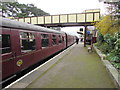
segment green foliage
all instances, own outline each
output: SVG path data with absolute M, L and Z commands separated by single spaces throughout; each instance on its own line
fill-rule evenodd
M 104 34 L 104 38 L 105 42 L 109 45 L 110 52 L 113 48 L 114 50 L 115 42 L 117 39 L 118 38 L 114 38 L 116 37 L 109 35 L 111 34 L 106 34 L 105 36 Z
M 116 63 L 112 62 L 113 66 L 119 70 L 120 68 L 120 63 Z
M 99 49 L 105 54 L 109 53 L 110 49 L 109 45 L 105 42 L 103 43 L 99 46 Z
M 101 44 L 103 41 L 104 43 L 104 36 L 100 33 L 98 33 L 97 41 Z
M 97 39 L 97 47 L 105 54 L 109 53 L 113 48 L 114 46 L 114 42 L 111 41 L 115 41 L 114 40 L 110 34 L 107 34 L 103 36 L 103 35 L 99 33 Z
M 113 35 L 113 36 L 109 34 L 107 34 L 103 36 L 102 34 L 98 34 L 97 41 L 96 45 L 98 48 L 99 49 L 105 54 L 107 55 L 106 59 L 108 59 L 113 65 L 114 66 L 118 69 L 120 69 L 120 32 L 118 32 Z
M 48 15 L 50 14 L 43 11 L 44 10 L 39 9 L 35 6 L 33 4 L 29 4 L 25 5 L 26 4 L 20 4 L 17 2 L 12 3 L 10 2 L 5 2 L 1 4 L 0 5 L 1 10 L 2 8 L 2 12 L 3 16 L 8 17 L 23 17 L 38 16 Z
M 116 55 L 113 51 L 112 53 L 109 53 L 106 58 L 111 61 L 114 62 L 120 62 L 119 58 L 120 60 L 120 56 Z

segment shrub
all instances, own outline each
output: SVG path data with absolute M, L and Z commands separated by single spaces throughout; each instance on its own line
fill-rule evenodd
M 120 63 L 120 59 L 119 55 L 115 55 L 115 53 L 111 53 L 109 54 L 108 54 L 106 58 L 112 62 Z
M 120 39 L 118 39 L 115 43 L 115 49 L 119 54 L 120 52 Z
M 103 42 L 99 47 L 100 50 L 105 54 L 109 53 L 110 49 L 109 45 L 105 42 Z
M 110 49 L 109 47 L 110 50 L 114 49 L 115 43 L 115 41 L 118 39 L 116 38 L 115 37 L 110 35 L 111 34 L 106 34 L 104 37 L 105 42 L 109 45 Z
M 119 70 L 120 70 L 120 63 L 116 63 L 112 62 L 112 65 Z
M 100 33 L 98 33 L 97 41 L 100 45 L 103 41 L 104 43 L 104 36 Z
M 107 55 L 107 57 L 106 57 L 113 65 L 115 67 L 118 69 L 120 69 L 120 31 L 114 34 L 116 35 L 113 36 L 109 34 L 107 34 L 103 36 L 102 34 L 98 34 L 97 42 L 96 45 L 98 48 L 98 49 L 102 50 L 100 51 Z

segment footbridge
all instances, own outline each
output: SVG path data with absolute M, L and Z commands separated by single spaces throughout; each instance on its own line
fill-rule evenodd
M 91 25 L 91 22 L 99 21 L 100 17 L 100 9 L 93 9 L 91 10 L 85 10 L 85 11 L 81 13 L 65 14 L 55 15 L 43 16 L 33 17 L 21 18 L 17 18 L 15 19 L 16 21 L 25 22 L 33 24 L 36 24 L 41 26 L 50 27 L 63 27 L 74 26 L 78 26 Z

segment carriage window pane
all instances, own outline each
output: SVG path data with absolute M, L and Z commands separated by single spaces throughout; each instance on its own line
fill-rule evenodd
M 62 38 L 59 34 L 59 43 L 62 43 Z
M 26 32 L 20 32 L 20 38 L 28 38 L 28 33 Z
M 20 32 L 20 37 L 21 51 L 24 52 L 28 52 L 34 50 L 35 50 L 35 37 L 33 33 L 25 32 Z
M 56 45 L 56 35 L 52 35 L 52 45 Z
M 11 47 L 10 43 L 11 45 L 10 40 L 10 35 L 6 34 L 2 34 L 1 36 L 0 34 L 0 43 L 2 43 L 2 47 L 0 44 L 0 53 L 2 50 L 2 54 L 11 52 Z
M 41 34 L 41 38 L 43 39 L 44 38 L 48 38 L 48 34 Z
M 41 40 L 42 48 L 48 47 L 49 45 L 49 43 L 48 34 L 41 34 Z
M 64 41 L 64 37 L 62 37 L 62 41 Z

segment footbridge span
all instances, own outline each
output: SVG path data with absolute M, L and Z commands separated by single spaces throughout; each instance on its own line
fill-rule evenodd
M 41 26 L 50 27 L 63 27 L 74 26 L 78 26 L 91 25 L 91 22 L 99 21 L 100 17 L 100 9 L 93 9 L 91 10 L 85 10 L 85 11 L 81 13 L 65 14 L 55 15 L 43 16 L 33 17 L 21 18 L 17 18 L 15 19 L 16 21 L 25 22 L 33 24 L 36 24 Z

